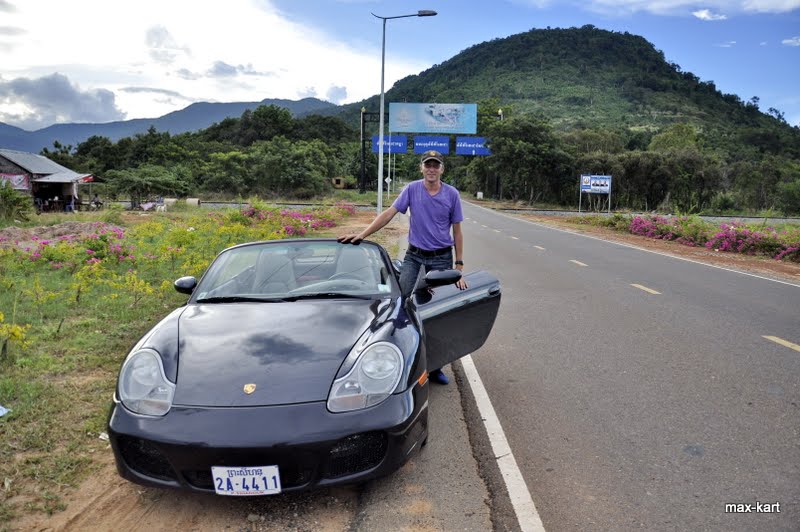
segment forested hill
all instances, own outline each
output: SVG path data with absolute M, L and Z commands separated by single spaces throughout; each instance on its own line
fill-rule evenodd
M 618 131 L 654 133 L 671 124 L 685 122 L 692 123 L 711 144 L 729 151 L 740 142 L 755 144 L 762 151 L 783 151 L 800 141 L 800 131 L 787 125 L 780 110 L 769 109 L 767 113 L 759 111 L 757 94 L 744 101 L 735 95 L 720 93 L 712 81 L 703 81 L 694 73 L 682 71 L 679 65 L 666 61 L 663 53 L 643 37 L 585 26 L 571 29 L 538 29 L 472 46 L 445 62 L 398 81 L 387 93 L 387 102 L 477 102 L 493 100 L 518 115 L 532 113 L 543 114 L 558 130 L 579 129 L 609 129 Z M 364 105 L 377 110 L 378 97 L 352 105 L 354 111 Z

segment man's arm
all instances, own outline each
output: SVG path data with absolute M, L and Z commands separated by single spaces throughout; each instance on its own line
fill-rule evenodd
M 463 261 L 463 236 L 460 223 L 454 223 L 452 226 L 452 230 L 453 234 L 455 251 L 455 261 Z M 463 267 L 459 265 L 455 265 L 457 269 L 463 269 Z
M 463 236 L 460 222 L 452 225 L 455 253 L 455 261 L 463 261 Z M 463 290 L 469 287 L 463 277 L 457 282 L 457 287 Z M 455 268 L 463 272 L 464 267 L 463 264 L 456 264 Z
M 375 218 L 366 229 L 357 234 L 350 234 L 339 236 L 338 241 L 342 243 L 351 243 L 356 244 L 382 228 L 389 223 L 398 212 L 397 208 L 390 206 Z

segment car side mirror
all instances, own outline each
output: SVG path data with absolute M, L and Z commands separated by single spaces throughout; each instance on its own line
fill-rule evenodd
M 402 266 L 403 262 L 398 259 L 395 259 L 391 261 L 395 274 L 399 276 Z
M 426 292 L 430 288 L 454 284 L 460 280 L 462 276 L 461 271 L 454 269 L 450 269 L 446 270 L 436 270 L 428 272 L 423 279 L 419 279 L 415 287 L 414 291 L 417 295 L 421 292 Z
M 185 294 L 191 295 L 193 291 L 197 285 L 197 281 L 195 277 L 191 276 L 185 276 L 187 277 L 182 277 L 174 281 L 174 287 L 177 292 Z

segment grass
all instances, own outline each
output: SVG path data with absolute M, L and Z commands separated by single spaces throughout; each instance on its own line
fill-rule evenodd
M 66 221 L 93 224 L 91 234 L 69 235 L 45 241 L 0 242 L 0 404 L 11 411 L 0 419 L 0 530 L 30 512 L 50 514 L 64 509 L 64 497 L 97 467 L 92 457 L 111 450 L 102 438 L 119 367 L 131 346 L 158 320 L 187 299 L 172 289 L 171 282 L 181 275 L 200 275 L 218 252 L 231 245 L 247 241 L 329 233 L 355 212 L 351 205 L 329 206 L 300 213 L 273 208 L 256 201 L 248 215 L 237 209 L 213 211 L 204 208 L 143 215 L 110 211 L 94 213 L 42 215 L 28 225 L 49 227 Z M 102 221 L 111 219 L 121 222 L 113 225 Z

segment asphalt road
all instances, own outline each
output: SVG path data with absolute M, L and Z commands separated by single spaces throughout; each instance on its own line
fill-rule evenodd
M 732 272 L 525 222 L 466 203 L 464 227 L 467 269 L 488 269 L 502 281 L 503 301 L 495 328 L 486 345 L 472 356 L 546 530 L 800 530 L 800 354 L 790 344 L 800 344 L 800 287 Z M 467 408 L 467 422 L 476 442 L 484 431 L 479 415 Z M 752 505 L 747 513 L 726 513 L 726 504 Z

